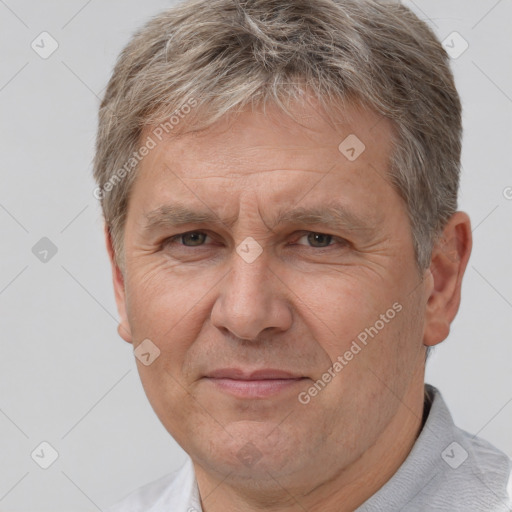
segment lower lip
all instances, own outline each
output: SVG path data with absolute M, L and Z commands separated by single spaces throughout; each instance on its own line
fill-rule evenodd
M 274 379 L 252 380 L 240 380 L 225 378 L 208 378 L 207 380 L 223 391 L 231 394 L 237 397 L 244 398 L 265 398 L 288 390 L 305 380 L 304 378 L 290 379 Z

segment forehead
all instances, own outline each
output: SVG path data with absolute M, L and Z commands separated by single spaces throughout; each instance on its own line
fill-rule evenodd
M 194 162 L 208 162 L 210 168 L 221 167 L 235 175 L 238 167 L 246 173 L 262 171 L 278 167 L 281 161 L 293 166 L 294 162 L 302 169 L 325 171 L 326 162 L 320 162 L 329 155 L 334 163 L 357 157 L 358 163 L 387 164 L 392 148 L 393 125 L 389 120 L 354 104 L 331 116 L 332 123 L 317 101 L 311 98 L 306 102 L 292 104 L 289 109 L 293 118 L 287 115 L 277 105 L 269 105 L 255 110 L 248 108 L 239 113 L 226 116 L 204 130 L 196 131 L 187 127 L 186 117 L 181 121 L 182 125 L 167 133 L 157 126 L 146 127 L 141 137 L 142 142 L 149 137 L 154 140 L 155 146 L 139 165 L 142 174 L 150 169 L 154 173 L 158 164 L 172 156 L 174 169 L 183 169 L 207 176 L 209 169 L 199 166 L 195 168 Z M 185 132 L 180 134 L 182 126 Z
M 322 202 L 329 193 L 345 195 L 347 200 L 377 202 L 383 189 L 390 189 L 390 184 L 387 175 L 392 148 L 393 127 L 388 120 L 355 106 L 345 109 L 333 125 L 316 103 L 301 104 L 292 110 L 293 120 L 276 106 L 267 106 L 265 111 L 248 109 L 234 116 L 226 117 L 202 131 L 183 133 L 177 136 L 163 136 L 160 141 L 155 137 L 154 127 L 146 128 L 141 139 L 154 138 L 156 145 L 141 162 L 135 184 L 137 201 L 146 213 L 173 199 L 188 199 L 197 206 L 206 195 L 208 203 L 224 209 L 243 195 L 255 195 L 279 206 L 286 206 L 292 197 L 295 204 L 303 194 L 313 201 Z M 214 189 L 216 194 L 226 192 L 224 196 L 212 195 Z

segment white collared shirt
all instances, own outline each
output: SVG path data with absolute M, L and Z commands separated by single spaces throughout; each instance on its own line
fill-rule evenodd
M 512 512 L 512 461 L 503 453 L 484 440 L 474 436 L 456 427 L 441 395 L 433 386 L 425 385 L 432 402 L 426 422 L 417 440 L 407 458 L 392 478 L 376 493 L 354 512 Z M 191 459 L 188 458 L 182 468 L 136 490 L 106 512 L 202 512 L 197 484 Z

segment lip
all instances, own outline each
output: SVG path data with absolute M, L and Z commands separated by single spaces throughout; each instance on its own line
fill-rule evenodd
M 263 369 L 251 371 L 246 371 L 235 368 L 213 370 L 205 378 L 217 388 L 221 391 L 235 396 L 239 398 L 266 398 L 290 390 L 305 379 L 305 377 L 286 371 L 275 369 Z
M 293 379 L 301 378 L 303 376 L 290 372 L 277 369 L 263 369 L 248 371 L 236 368 L 225 368 L 223 369 L 219 369 L 212 371 L 207 374 L 207 378 L 220 379 L 230 379 L 248 381 L 252 380 Z

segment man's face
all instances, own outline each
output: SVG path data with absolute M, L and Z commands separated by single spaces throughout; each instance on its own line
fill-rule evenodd
M 131 193 L 125 231 L 124 289 L 118 286 L 125 339 L 136 347 L 147 338 L 160 349 L 160 356 L 147 366 L 137 361 L 143 386 L 154 409 L 164 426 L 199 466 L 210 472 L 268 483 L 305 482 L 312 486 L 352 464 L 384 435 L 408 409 L 403 404 L 413 389 L 422 387 L 424 315 L 428 292 L 416 266 L 406 206 L 387 178 L 392 129 L 388 121 L 354 108 L 347 110 L 347 121 L 335 130 L 311 107 L 296 107 L 301 125 L 272 107 L 266 113 L 247 111 L 229 123 L 225 120 L 203 132 L 162 141 L 143 160 Z

